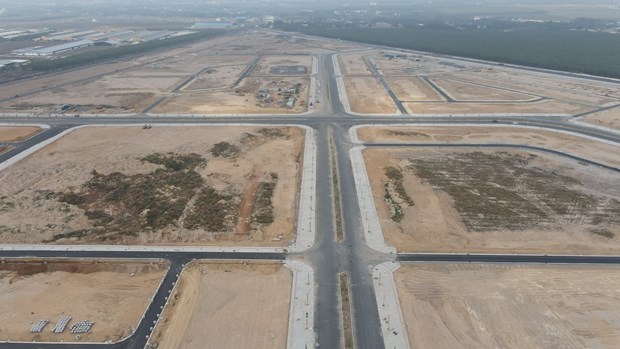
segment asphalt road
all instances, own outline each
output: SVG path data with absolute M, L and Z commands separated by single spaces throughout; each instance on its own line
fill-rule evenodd
M 351 126 L 362 124 L 433 124 L 510 125 L 517 124 L 578 133 L 620 144 L 620 134 L 569 123 L 564 118 L 506 116 L 500 117 L 460 117 L 360 116 L 348 115 L 339 101 L 331 55 L 320 55 L 318 68 L 321 93 L 321 105 L 313 115 L 296 116 L 237 117 L 233 118 L 207 117 L 186 118 L 178 117 L 159 117 L 137 114 L 132 117 L 8 117 L 0 118 L 0 122 L 47 123 L 51 128 L 29 140 L 16 145 L 15 149 L 0 156 L 1 162 L 71 127 L 90 124 L 195 123 L 297 124 L 310 126 L 314 129 L 317 141 L 316 244 L 304 253 L 291 255 L 280 253 L 195 252 L 107 251 L 100 252 L 78 251 L 0 251 L 0 257 L 83 258 L 160 258 L 170 260 L 171 268 L 134 336 L 118 344 L 76 345 L 75 348 L 143 348 L 153 322 L 183 265 L 193 259 L 278 260 L 289 258 L 302 258 L 314 266 L 316 278 L 316 301 L 315 327 L 318 348 L 342 348 L 342 328 L 338 274 L 346 273 L 349 279 L 355 347 L 360 348 L 379 349 L 384 348 L 371 274 L 372 266 L 385 261 L 395 260 L 405 262 L 470 262 L 493 263 L 620 263 L 620 256 L 558 256 L 451 254 L 411 254 L 385 255 L 369 249 L 365 243 L 349 152 L 354 145 L 348 137 L 348 131 Z M 337 171 L 338 178 L 344 241 L 336 241 L 335 205 L 332 184 L 332 171 Z M 519 148 L 547 152 L 572 158 L 583 163 L 602 167 L 618 172 L 617 168 L 550 149 L 518 145 Z M 69 348 L 67 344 L 0 344 L 0 348 Z M 336 167 L 332 169 L 332 156 L 329 146 L 330 128 L 337 158 Z M 378 143 L 365 146 L 387 147 L 412 146 L 408 144 Z M 473 146 L 467 144 L 423 145 L 416 146 Z M 513 147 L 516 145 L 487 145 L 494 147 Z M 256 59 L 246 70 L 246 75 L 256 63 Z
M 373 62 L 370 59 L 366 58 L 364 59 L 374 75 L 380 82 L 399 110 L 401 114 L 408 114 L 407 110 L 388 84 L 385 80 L 382 74 L 380 74 Z

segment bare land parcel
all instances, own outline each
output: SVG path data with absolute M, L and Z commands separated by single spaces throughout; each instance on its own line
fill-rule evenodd
M 167 269 L 167 263 L 160 261 L 105 261 L 83 260 L 75 261 L 61 260 L 1 260 L 0 265 L 0 340 L 22 341 L 71 342 L 77 341 L 94 342 L 118 341 L 132 334 L 149 304 Z M 94 323 L 90 331 L 77 336 L 71 333 L 71 328 L 74 323 L 85 320 Z M 51 332 L 63 316 L 68 316 L 72 318 L 62 333 Z M 30 333 L 31 328 L 43 320 L 50 321 L 40 333 Z
M 418 252 L 488 252 L 551 253 L 617 253 L 620 249 L 620 191 L 620 175 L 616 172 L 605 170 L 560 157 L 543 153 L 512 150 L 474 149 L 400 148 L 396 149 L 366 149 L 364 155 L 383 232 L 387 241 L 401 251 Z
M 428 264 L 404 265 L 394 274 L 407 334 L 411 348 L 515 348 L 617 348 L 620 344 L 620 280 L 617 266 L 565 265 L 438 264 Z
M 41 128 L 37 127 L 25 126 L 0 126 L 0 142 L 17 142 L 22 141 L 31 137 L 42 131 Z
M 157 348 L 174 349 L 241 348 L 286 348 L 287 339 L 292 278 L 292 272 L 280 263 L 224 263 L 196 261 L 185 268 L 150 340 L 151 345 L 157 343 Z
M 0 234 L 4 242 L 41 243 L 184 244 L 230 244 L 287 246 L 294 236 L 305 132 L 295 127 L 155 127 L 147 130 L 139 126 L 123 127 L 89 127 L 76 130 L 0 173 Z
M 234 35 L 219 37 L 178 48 L 153 53 L 118 62 L 101 64 L 7 84 L 0 94 L 0 113 L 37 114 L 127 114 L 144 112 L 170 114 L 251 114 L 300 113 L 307 110 L 312 54 L 325 51 L 338 44 L 328 40 L 313 39 L 290 36 L 280 37 L 270 33 L 257 31 Z M 292 106 L 287 105 L 292 96 L 295 100 Z

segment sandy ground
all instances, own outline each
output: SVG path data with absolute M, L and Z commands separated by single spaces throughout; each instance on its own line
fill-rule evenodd
M 117 341 L 128 335 L 136 328 L 167 269 L 165 263 L 113 262 L 103 262 L 87 261 L 74 262 L 66 261 L 25 263 L 8 261 L 0 266 L 0 340 L 25 341 L 76 341 L 76 335 L 70 333 L 70 326 L 77 321 L 87 320 L 95 323 L 90 332 L 82 335 L 80 341 L 96 342 Z M 61 316 L 71 316 L 72 320 L 63 334 L 54 334 L 52 330 Z M 29 333 L 31 326 L 45 319 L 51 321 L 40 334 Z
M 522 113 L 551 114 L 570 114 L 572 115 L 592 110 L 593 108 L 562 101 L 548 100 L 543 101 L 522 103 L 440 103 L 433 102 L 427 103 L 403 103 L 408 111 L 412 113 L 447 114 L 458 114 L 503 113 L 514 113 L 518 114 Z
M 354 112 L 366 114 L 389 114 L 396 113 L 398 110 L 391 98 L 378 80 L 374 77 L 347 77 L 344 79 L 346 92 L 350 103 L 351 109 Z
M 67 83 L 73 81 L 92 78 L 100 75 L 112 73 L 117 69 L 125 69 L 134 65 L 130 62 L 123 62 L 119 63 L 104 64 L 93 67 L 71 71 L 64 73 L 56 74 L 34 79 L 17 82 L 11 84 L 1 85 L 4 87 L 0 91 L 0 99 L 10 98 L 16 95 L 21 95 L 28 92 Z
M 196 92 L 202 90 L 222 89 L 223 88 L 232 87 L 241 73 L 246 69 L 247 65 L 228 65 L 226 66 L 218 66 L 211 68 L 208 72 L 204 73 L 197 77 L 191 82 L 181 89 L 186 92 Z
M 495 152 L 490 150 L 424 149 L 365 149 L 364 156 L 383 233 L 388 243 L 400 251 L 415 252 L 543 253 L 588 254 L 614 254 L 620 252 L 620 225 L 601 225 L 612 234 L 611 238 L 600 236 L 591 232 L 593 216 L 584 216 L 575 211 L 576 206 L 564 214 L 550 213 L 548 220 L 540 220 L 530 213 L 523 212 L 522 221 L 527 222 L 527 226 L 518 230 L 506 230 L 503 225 L 483 215 L 472 220 L 484 223 L 490 222 L 488 228 L 473 230 L 466 227 L 463 217 L 455 205 L 454 199 L 445 191 L 436 189 L 407 170 L 408 162 L 420 159 L 437 159 L 443 163 L 447 161 L 444 157 L 448 155 L 452 159 L 458 159 L 459 154 L 478 152 L 489 154 L 507 153 L 506 148 Z M 570 186 L 581 193 L 606 200 L 620 200 L 620 175 L 590 166 L 579 165 L 574 161 L 537 152 L 530 166 L 554 175 L 565 176 L 582 183 Z M 403 169 L 405 191 L 413 200 L 413 206 L 403 204 L 404 217 L 400 223 L 395 223 L 391 218 L 391 208 L 384 199 L 386 178 L 385 166 L 396 166 Z M 548 208 L 539 202 L 548 196 L 532 195 L 527 182 L 513 188 L 519 195 L 512 198 L 508 207 L 528 202 L 547 213 Z M 502 205 L 506 204 L 503 198 L 480 196 L 479 202 L 498 202 Z M 509 153 L 532 159 L 531 152 L 509 151 Z M 512 214 L 512 211 L 498 211 L 492 214 Z M 568 205 L 581 205 L 577 201 Z M 467 186 L 469 182 L 463 182 L 462 186 Z M 494 188 L 498 184 L 494 183 L 490 188 Z
M 151 111 L 163 114 L 169 113 L 192 114 L 268 114 L 301 113 L 307 111 L 307 101 L 309 94 L 309 81 L 307 77 L 281 77 L 276 80 L 249 77 L 234 91 L 229 89 L 207 92 L 194 92 L 177 95 L 169 98 Z M 299 97 L 292 108 L 280 107 L 277 103 L 284 98 L 277 95 L 277 88 L 289 88 L 301 82 Z M 275 101 L 265 106 L 261 105 L 256 96 L 256 92 L 263 88 L 268 88 Z M 254 83 L 258 79 L 259 85 Z
M 284 56 L 276 56 L 265 56 L 260 59 L 252 73 L 253 76 L 260 75 L 272 75 L 277 76 L 288 75 L 286 74 L 272 74 L 270 71 L 272 68 L 280 66 L 302 66 L 306 68 L 306 73 L 300 75 L 310 75 L 312 67 L 312 56 L 308 55 L 302 56 L 301 55 L 297 56 L 290 55 Z
M 590 123 L 597 125 L 615 129 L 620 130 L 620 108 L 613 109 L 597 113 L 591 114 L 582 119 L 582 121 Z
M 448 127 L 415 126 L 411 127 L 365 127 L 357 129 L 359 140 L 373 142 L 405 142 L 428 143 L 468 143 L 472 144 L 481 143 L 514 144 L 520 144 L 541 147 L 556 150 L 603 163 L 620 168 L 620 148 L 609 144 L 557 132 L 516 127 Z
M 251 177 L 260 180 L 272 172 L 279 176 L 272 199 L 275 219 L 271 224 L 261 225 L 256 232 L 246 235 L 239 235 L 232 232 L 207 232 L 203 230 L 189 230 L 173 227 L 154 232 L 138 232 L 138 237 L 128 237 L 118 243 L 164 244 L 168 243 L 195 244 L 287 245 L 294 235 L 304 136 L 302 130 L 292 127 L 281 128 L 286 137 L 265 137 L 256 132 L 261 128 L 245 127 L 158 127 L 148 130 L 136 127 L 91 127 L 77 130 L 0 173 L 0 198 L 9 203 L 10 209 L 0 210 L 0 235 L 5 243 L 15 242 L 38 243 L 51 238 L 56 234 L 90 228 L 92 224 L 79 207 L 62 203 L 55 199 L 46 198 L 45 191 L 58 192 L 77 191 L 92 178 L 92 170 L 105 175 L 117 171 L 127 175 L 150 173 L 158 166 L 140 161 L 142 157 L 156 152 L 163 153 L 173 152 L 183 154 L 196 153 L 207 159 L 207 166 L 197 170 L 208 184 L 219 190 L 230 190 L 243 193 L 250 189 Z M 223 141 L 239 145 L 243 151 L 236 158 L 214 158 L 209 151 L 214 144 Z M 244 147 L 239 141 L 246 133 L 257 135 L 256 144 Z M 70 243 L 76 241 L 63 239 L 58 242 Z M 98 244 L 98 241 L 78 241 Z
M 124 113 L 141 112 L 159 98 L 168 95 L 183 82 L 194 75 L 199 74 L 177 94 L 171 96 L 174 101 L 168 103 L 161 109 L 165 113 L 224 113 L 229 114 L 252 113 L 295 113 L 307 111 L 308 78 L 312 61 L 310 53 L 326 52 L 335 48 L 351 48 L 351 45 L 329 40 L 309 39 L 294 35 L 281 35 L 260 31 L 238 35 L 221 37 L 182 47 L 138 57 L 126 62 L 102 65 L 10 84 L 0 95 L 0 99 L 11 98 L 0 103 L 0 112 L 11 113 L 45 114 L 58 113 L 60 104 L 69 104 L 73 107 L 65 114 Z M 258 53 L 268 55 L 259 62 L 255 75 L 267 75 L 273 65 L 302 65 L 307 67 L 309 73 L 300 76 L 305 88 L 299 102 L 291 111 L 284 108 L 256 108 L 254 98 L 236 98 L 232 85 L 240 74 Z M 231 89 L 210 94 L 195 96 L 193 92 L 227 88 Z M 282 56 L 277 53 L 296 53 L 300 55 Z M 206 99 L 206 104 L 198 101 Z
M 526 101 L 537 98 L 536 96 L 528 95 L 510 91 L 487 87 L 475 84 L 462 82 L 454 80 L 435 78 L 431 80 L 455 99 L 461 101 Z
M 362 53 L 371 58 L 377 67 L 388 80 L 408 76 L 427 76 L 444 88 L 458 100 L 471 101 L 496 100 L 527 100 L 535 96 L 541 96 L 551 100 L 541 105 L 506 105 L 496 106 L 485 104 L 430 105 L 409 104 L 411 111 L 423 113 L 440 112 L 450 113 L 505 112 L 526 113 L 524 112 L 563 113 L 570 112 L 575 114 L 581 112 L 591 110 L 596 107 L 616 103 L 620 100 L 620 94 L 614 85 L 595 81 L 579 80 L 539 73 L 514 70 L 502 67 L 491 67 L 474 63 L 445 60 L 413 54 L 408 54 L 406 58 L 388 59 L 379 51 Z M 354 61 L 349 65 L 355 65 Z M 397 86 L 392 87 L 397 90 Z
M 41 128 L 37 127 L 14 127 L 10 126 L 8 127 L 2 126 L 0 129 L 0 142 L 12 142 L 21 141 L 27 139 L 40 132 L 41 132 Z
M 538 348 L 614 348 L 620 347 L 620 280 L 617 266 L 459 264 L 406 264 L 395 272 L 395 279 L 411 348 L 513 348 L 517 349 Z
M 521 91 L 554 99 L 573 102 L 593 106 L 616 102 L 619 98 L 617 89 L 607 84 L 590 81 L 577 81 L 548 75 L 524 72 L 519 72 L 496 68 L 490 70 L 470 71 L 460 71 L 456 73 L 445 74 L 445 78 L 453 78 Z
M 386 78 L 387 83 L 400 101 L 441 101 L 444 99 L 437 92 L 424 81 L 422 79 L 415 77 L 408 77 L 398 76 L 394 77 Z
M 366 75 L 371 76 L 373 75 L 361 54 L 357 53 L 356 54 L 340 55 L 338 57 L 340 65 L 341 73 L 345 75 Z
M 285 348 L 287 339 L 292 275 L 290 270 L 278 263 L 220 263 L 194 262 L 184 270 L 158 325 L 150 340 L 151 344 L 158 343 L 158 349 L 259 348 Z

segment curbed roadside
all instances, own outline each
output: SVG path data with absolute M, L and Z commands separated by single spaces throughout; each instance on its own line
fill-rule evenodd
M 350 149 L 350 156 L 358 200 L 359 203 L 363 229 L 366 242 L 369 247 L 380 252 L 395 254 L 396 249 L 386 244 L 384 239 L 374 201 L 367 172 L 362 153 L 364 146 L 360 146 Z
M 393 274 L 401 265 L 394 262 L 386 262 L 373 267 L 373 282 L 375 290 L 375 295 L 380 317 L 381 327 L 385 348 L 394 348 L 405 349 L 410 347 L 406 332 L 402 311 L 395 284 Z
M 315 304 L 314 271 L 308 264 L 294 260 L 286 260 L 285 265 L 293 271 L 293 281 L 291 293 L 291 301 L 289 315 L 289 326 L 287 340 L 287 349 L 307 349 L 315 347 L 314 317 L 315 309 Z

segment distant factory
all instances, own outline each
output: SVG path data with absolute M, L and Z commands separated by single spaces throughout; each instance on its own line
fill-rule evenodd
M 172 31 L 168 30 L 154 31 L 143 30 L 137 31 L 132 30 L 105 32 L 89 30 L 90 31 L 71 31 L 57 32 L 52 35 L 42 36 L 34 40 L 44 43 L 51 42 L 64 42 L 61 44 L 46 46 L 38 46 L 20 49 L 13 51 L 13 54 L 18 56 L 43 57 L 56 55 L 65 52 L 95 45 L 101 45 L 120 46 L 124 45 L 135 44 L 190 34 L 195 32 L 186 30 L 180 31 Z
M 73 42 L 47 47 L 39 46 L 30 48 L 20 49 L 13 51 L 14 54 L 20 56 L 49 56 L 72 50 L 87 47 L 93 45 L 93 41 L 89 40 L 81 40 Z

